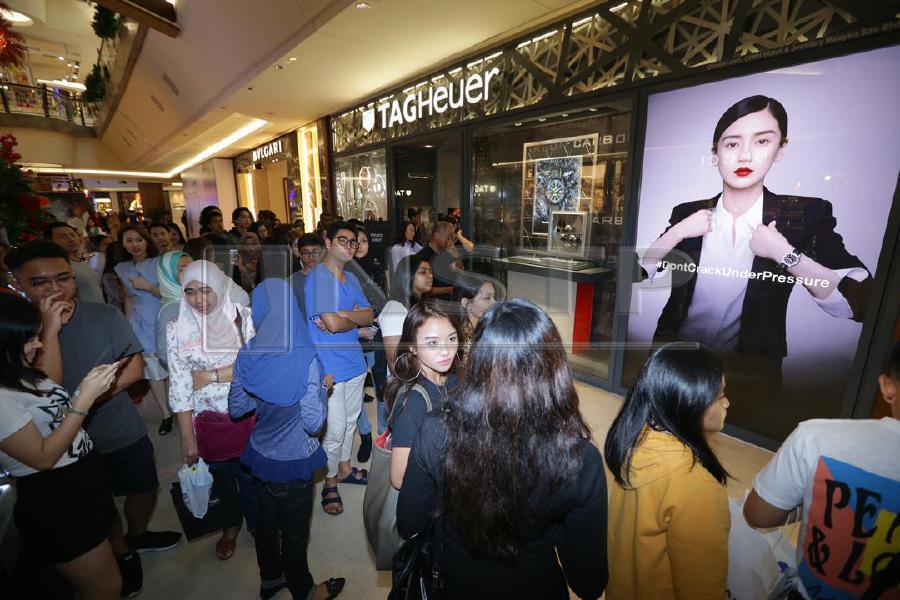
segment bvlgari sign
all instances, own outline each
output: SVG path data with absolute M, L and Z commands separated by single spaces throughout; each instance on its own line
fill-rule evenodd
M 494 67 L 484 73 L 474 73 L 458 81 L 434 86 L 433 80 L 426 85 L 419 84 L 403 98 L 395 98 L 364 110 L 362 117 L 362 126 L 368 132 L 375 128 L 376 120 L 382 129 L 388 129 L 404 123 L 409 123 L 467 105 L 480 103 L 489 99 L 491 80 L 500 73 L 500 68 Z
M 252 151 L 252 162 L 255 163 L 262 159 L 268 158 L 283 152 L 283 138 L 267 143 L 257 148 Z

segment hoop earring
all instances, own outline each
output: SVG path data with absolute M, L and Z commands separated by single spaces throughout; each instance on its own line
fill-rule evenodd
M 409 383 L 415 381 L 421 374 L 421 367 L 415 376 L 411 379 L 404 379 L 396 375 L 397 371 L 397 363 L 399 362 L 400 358 L 408 356 L 408 353 L 403 353 L 395 358 L 394 365 L 394 371 L 396 378 L 405 383 Z
M 714 155 L 710 160 L 710 165 L 714 167 L 717 167 L 719 161 L 718 156 Z

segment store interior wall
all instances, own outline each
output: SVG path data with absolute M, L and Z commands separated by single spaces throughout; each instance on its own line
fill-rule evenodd
M 448 208 L 460 208 L 462 204 L 462 196 L 460 186 L 462 162 L 461 152 L 458 147 L 440 147 L 436 152 L 436 160 L 435 211 L 441 214 L 447 214 Z

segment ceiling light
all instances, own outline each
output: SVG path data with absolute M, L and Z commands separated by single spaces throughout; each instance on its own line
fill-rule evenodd
M 6 8 L 0 8 L 0 16 L 1 16 L 15 26 L 29 26 L 33 24 L 33 20 L 26 15 L 20 12 Z
M 597 108 L 593 108 L 593 107 L 588 109 L 590 113 L 591 112 L 597 112 L 598 110 Z
M 363 10 L 372 8 L 372 7 L 371 3 L 367 2 L 358 2 L 354 5 L 356 9 Z
M 57 56 L 58 60 L 63 61 L 66 59 L 62 56 Z
M 86 90 L 85 84 L 63 80 L 50 80 L 38 79 L 36 83 L 41 83 L 52 87 L 56 87 L 75 90 L 82 92 Z
M 546 118 L 539 118 L 538 121 L 541 122 L 545 122 L 546 120 Z
M 562 113 L 561 116 L 562 117 L 564 118 L 569 116 L 569 114 L 567 113 Z
M 295 57 L 289 57 L 289 59 L 287 59 L 291 62 L 296 62 L 298 59 Z
M 435 148 L 434 147 L 434 146 L 430 144 L 425 144 L 423 147 L 427 149 Z
M 517 122 L 513 124 L 515 125 L 513 126 L 518 127 L 522 125 L 522 123 L 521 122 Z
M 216 154 L 222 150 L 246 137 L 266 125 L 268 121 L 253 118 L 249 123 L 226 137 L 213 144 L 187 161 L 166 172 L 154 172 L 122 171 L 98 169 L 37 168 L 33 171 L 47 173 L 106 175 L 120 177 L 130 177 L 160 179 L 169 179 L 189 168 Z
M 284 65 L 278 64 L 276 64 L 274 68 L 277 70 L 282 70 L 284 69 Z

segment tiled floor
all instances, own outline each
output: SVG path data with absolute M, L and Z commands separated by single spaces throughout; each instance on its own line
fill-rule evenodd
M 181 598 L 249 599 L 258 597 L 259 580 L 252 539 L 242 530 L 235 555 L 226 562 L 218 561 L 214 555 L 215 536 L 190 543 L 183 543 L 176 549 L 163 553 L 142 555 L 146 582 L 140 598 L 166 600 Z M 349 600 L 384 599 L 389 591 L 390 574 L 375 571 L 367 548 L 362 519 L 362 505 L 364 490 L 363 486 L 343 485 L 341 489 L 345 514 L 336 517 L 325 514 L 315 500 L 309 554 L 312 573 L 317 581 L 336 576 L 347 577 L 347 585 L 341 597 Z M 180 448 L 177 428 L 169 437 L 159 438 L 155 432 L 160 417 L 154 404 L 150 399 L 142 404 L 141 410 L 148 422 L 156 449 L 161 488 L 158 507 L 151 523 L 151 529 L 180 529 L 168 491 L 180 463 Z M 754 474 L 769 460 L 770 452 L 720 434 L 713 445 L 726 468 L 735 479 L 728 484 L 729 495 L 738 496 L 750 487 Z M 589 386 L 578 384 L 583 414 L 593 430 L 596 443 L 602 448 L 606 432 L 618 409 L 622 398 Z M 371 418 L 374 424 L 374 404 L 365 404 Z M 286 590 L 276 598 L 284 600 L 291 596 Z

